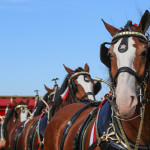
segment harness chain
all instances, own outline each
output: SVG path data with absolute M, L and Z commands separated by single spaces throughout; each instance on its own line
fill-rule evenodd
M 145 108 L 145 104 L 144 106 L 141 119 L 139 127 L 138 134 L 136 141 L 135 147 L 134 150 L 137 150 L 139 145 L 141 135 L 143 124 L 144 118 Z
M 144 116 L 145 110 L 145 104 L 144 106 L 141 119 L 140 122 L 138 133 L 135 146 L 134 149 L 134 150 L 138 150 L 139 143 L 141 135 L 141 133 L 143 125 Z M 123 128 L 119 119 L 117 118 L 116 117 L 120 130 L 122 135 L 124 139 L 126 146 L 127 144 L 128 150 L 132 150 L 130 146 L 126 136 L 124 132 Z M 116 111 L 115 112 L 116 114 Z

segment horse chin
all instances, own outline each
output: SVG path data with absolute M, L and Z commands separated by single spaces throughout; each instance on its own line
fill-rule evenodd
M 117 106 L 115 99 L 114 101 L 110 101 L 110 103 L 114 111 L 115 110 L 116 111 L 116 115 L 121 118 L 123 119 L 127 119 L 132 117 L 135 111 L 136 107 L 137 106 L 130 108 L 132 107 L 128 108 L 122 107 L 118 107 L 118 104 Z
M 117 114 L 120 118 L 124 119 L 128 119 L 132 117 L 135 111 L 136 107 L 131 107 L 133 108 L 118 108 L 118 110 Z

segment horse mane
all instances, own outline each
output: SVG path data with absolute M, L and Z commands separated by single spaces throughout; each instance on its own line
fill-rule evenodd
M 12 106 L 14 107 L 10 110 L 8 110 L 6 115 L 5 116 L 4 123 L 3 124 L 4 136 L 6 139 L 7 130 L 7 126 L 8 122 L 12 117 L 15 111 L 15 107 L 17 106 Z
M 51 115 L 53 116 L 56 109 L 57 108 L 58 108 L 62 101 L 61 96 L 61 94 L 63 94 L 67 87 L 68 83 L 68 75 L 67 75 L 64 80 L 62 84 L 61 88 L 59 88 L 56 92 L 54 101 L 52 105 L 51 111 Z
M 39 101 L 37 105 L 36 112 L 35 110 L 34 117 L 40 115 L 41 113 L 41 112 L 45 106 L 45 104 L 41 101 Z M 49 93 L 48 92 L 44 95 L 43 99 L 44 99 L 46 103 L 51 103 L 49 102 L 53 101 L 48 99 Z

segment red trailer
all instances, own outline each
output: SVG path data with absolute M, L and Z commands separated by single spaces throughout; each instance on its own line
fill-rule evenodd
M 16 99 L 14 100 L 18 102 L 22 101 L 26 102 L 26 99 L 29 98 L 29 102 L 28 107 L 29 109 L 33 109 L 35 105 L 35 98 L 37 97 L 33 96 L 0 96 L 0 115 L 3 116 L 5 115 L 5 110 L 8 104 L 9 104 L 9 109 L 11 109 L 14 105 L 12 101 L 14 99 Z

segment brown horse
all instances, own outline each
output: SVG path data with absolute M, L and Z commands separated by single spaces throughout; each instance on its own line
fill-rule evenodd
M 48 115 L 49 113 L 42 116 L 36 116 L 34 115 L 34 118 L 26 123 L 23 131 L 19 137 L 17 144 L 16 143 L 12 143 L 12 147 L 14 148 L 13 144 L 14 145 L 16 145 L 16 148 L 19 149 L 26 149 L 28 148 L 33 149 L 37 149 L 37 148 L 42 146 L 42 137 L 44 136 L 45 126 L 47 124 L 48 118 L 50 119 L 53 115 L 53 113 L 58 111 L 58 110 L 64 106 L 70 104 L 68 103 L 77 102 L 81 97 L 83 101 L 83 99 L 88 98 L 87 96 L 92 99 L 94 100 L 94 97 L 93 90 L 94 88 L 96 90 L 94 92 L 98 92 L 99 88 L 100 90 L 100 85 L 99 81 L 96 85 L 94 82 L 90 77 L 89 72 L 89 67 L 86 63 L 85 68 L 85 70 L 81 68 L 79 68 L 74 71 L 64 66 L 68 74 L 63 83 L 60 89 L 59 89 L 57 84 L 55 83 L 54 89 L 55 89 L 56 94 L 53 94 L 53 97 L 51 97 L 52 93 L 54 93 L 54 92 L 46 87 L 45 86 L 46 89 L 49 93 L 48 98 L 49 96 L 53 99 L 55 99 L 51 101 L 54 102 L 52 106 L 52 110 L 50 112 L 50 117 L 48 117 Z M 78 96 L 78 97 L 75 96 L 76 92 Z M 93 85 L 95 85 L 95 86 L 93 89 Z M 37 110 L 34 114 L 38 115 L 36 114 Z
M 64 82 L 61 88 L 56 100 L 55 99 L 56 104 L 52 106 L 52 111 L 51 111 L 55 117 L 54 112 L 57 114 L 57 112 L 61 111 L 62 108 L 72 103 L 79 102 L 83 102 L 85 103 L 91 101 L 95 102 L 95 96 L 99 91 L 101 88 L 100 82 L 94 83 L 94 80 L 90 77 L 89 72 L 89 67 L 86 63 L 84 69 L 84 70 L 81 68 L 79 68 L 74 71 L 64 66 L 66 70 L 68 73 L 67 77 Z M 51 123 L 47 125 L 46 132 L 46 137 L 50 130 Z M 45 139 L 44 137 L 44 143 L 49 143 L 47 136 Z M 65 96 L 66 100 L 62 100 Z M 81 104 L 76 104 L 77 106 Z M 68 89 L 68 94 L 67 92 Z M 84 105 L 83 103 L 82 106 Z M 61 103 L 60 101 L 61 100 Z M 70 113 L 71 115 L 71 112 Z
M 150 120 L 149 116 L 150 112 L 150 58 L 149 38 L 145 35 L 150 23 L 150 14 L 147 10 L 142 17 L 139 25 L 133 25 L 131 21 L 128 21 L 124 28 L 118 29 L 108 24 L 103 21 L 106 28 L 110 33 L 113 37 L 111 43 L 105 42 L 101 47 L 101 61 L 109 68 L 111 76 L 113 82 L 111 88 L 111 93 L 107 97 L 99 106 L 98 111 L 94 108 L 85 106 L 85 104 L 72 104 L 65 107 L 56 113 L 50 122 L 47 128 L 45 133 L 44 150 L 52 149 L 53 150 L 91 150 L 95 149 L 100 150 L 116 150 L 120 149 L 125 150 L 137 149 L 142 150 L 146 150 L 150 149 Z M 105 44 L 111 44 L 110 48 L 105 47 Z M 84 107 L 88 108 L 81 112 L 81 109 L 86 108 Z M 97 117 L 94 119 L 95 115 Z
M 12 137 L 12 135 L 15 129 L 27 119 L 29 111 L 28 108 L 29 99 L 27 99 L 25 103 L 23 101 L 19 102 L 17 102 L 13 99 L 14 106 L 11 110 L 10 109 L 7 113 L 4 120 L 4 124 L 3 126 L 5 134 L 6 144 L 5 148 L 6 150 L 10 148 L 11 145 L 10 145 Z
M 54 90 L 52 89 L 50 89 L 44 85 L 46 90 L 47 90 L 47 92 L 44 96 L 42 101 L 38 101 L 37 105 L 36 106 L 35 110 L 33 110 L 31 117 L 26 120 L 26 122 L 22 125 L 24 126 L 20 132 L 19 135 L 16 135 L 16 138 L 12 139 L 11 148 L 12 149 L 28 149 L 26 148 L 27 146 L 28 140 L 30 137 L 30 133 L 31 135 L 33 134 L 31 130 L 31 129 L 35 129 L 39 119 L 40 119 L 42 113 L 44 113 L 43 110 L 45 110 L 47 106 L 46 107 L 45 103 L 50 104 L 52 103 L 52 99 L 51 97 L 54 93 L 53 94 Z M 38 141 L 37 137 L 36 140 L 37 141 Z M 44 103 L 43 101 L 44 99 Z
M 48 117 L 49 119 L 50 120 L 54 114 L 56 112 L 63 107 L 71 103 L 74 103 L 79 101 L 80 99 L 85 101 L 85 98 L 89 99 L 90 97 L 93 101 L 95 98 L 93 93 L 93 89 L 96 94 L 100 89 L 101 87 L 99 81 L 96 85 L 94 82 L 91 78 L 89 72 L 89 66 L 86 64 L 84 69 L 80 68 L 80 67 L 74 71 L 69 68 L 65 66 L 64 66 L 68 74 L 65 79 L 60 89 L 57 90 L 55 95 L 54 96 L 54 102 L 50 111 L 50 117 Z M 37 125 L 36 130 L 32 130 L 32 141 L 31 139 L 32 144 L 27 144 L 30 142 L 24 142 L 26 143 L 26 147 L 33 149 L 37 149 L 38 147 L 42 147 L 43 145 L 41 138 L 41 136 L 44 137 L 44 134 L 40 133 L 43 129 L 43 123 L 44 125 L 46 121 L 47 122 L 45 115 L 38 121 L 38 127 Z M 24 132 L 27 133 L 29 132 Z
M 100 82 L 94 83 L 94 81 L 91 77 L 89 73 L 89 68 L 88 64 L 85 64 L 84 69 L 80 67 L 75 70 L 72 70 L 64 65 L 64 67 L 68 74 L 65 79 L 60 89 L 57 94 L 53 104 L 52 107 L 50 117 L 54 115 L 55 111 L 56 112 L 63 107 L 69 104 L 78 102 L 92 100 L 94 101 L 95 99 L 95 95 L 100 91 L 101 87 Z

